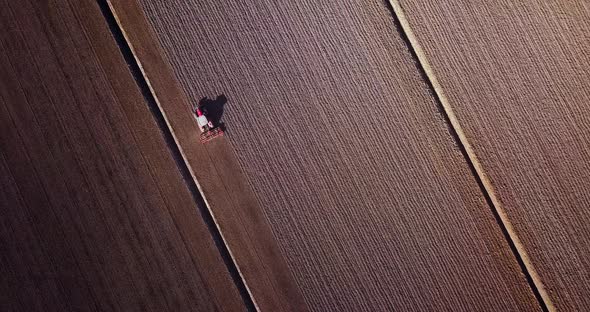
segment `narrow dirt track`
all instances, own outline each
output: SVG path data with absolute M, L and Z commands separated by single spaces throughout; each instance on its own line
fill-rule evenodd
M 588 190 L 590 185 L 590 6 L 584 1 L 527 1 L 523 2 L 497 1 L 476 2 L 459 0 L 445 1 L 399 0 L 407 19 L 453 111 L 490 183 L 490 191 L 496 198 L 529 257 L 531 266 L 539 275 L 540 286 L 546 288 L 548 301 L 559 311 L 586 311 L 590 309 L 590 194 Z
M 240 311 L 246 308 L 215 244 L 153 118 L 113 38 L 95 1 L 15 1 L 1 0 L 0 7 L 0 193 L 0 311 Z
M 257 0 L 244 5 L 241 1 L 207 2 L 142 0 L 140 8 L 132 1 L 111 1 L 189 165 L 209 202 L 210 207 L 255 299 L 263 311 L 304 309 L 296 293 L 300 292 L 307 307 L 314 311 L 489 311 L 540 310 L 536 301 L 490 210 L 428 87 L 421 76 L 383 1 L 281 2 Z M 205 148 L 196 144 L 196 128 L 187 108 L 202 97 L 222 94 L 228 98 L 224 116 L 229 135 Z M 163 51 L 156 47 L 141 14 L 144 8 Z M 160 53 L 172 63 L 173 71 L 184 90 L 179 89 Z M 267 253 L 251 253 L 254 247 Z

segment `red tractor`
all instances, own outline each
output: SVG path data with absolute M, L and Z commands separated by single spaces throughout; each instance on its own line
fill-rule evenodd
M 201 143 L 206 143 L 211 140 L 219 136 L 222 136 L 224 133 L 223 129 L 218 125 L 214 124 L 198 106 L 194 111 L 194 115 L 197 122 L 201 131 L 200 140 Z

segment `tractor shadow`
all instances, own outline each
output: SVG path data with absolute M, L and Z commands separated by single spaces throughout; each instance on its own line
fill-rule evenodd
M 225 106 L 227 102 L 227 98 L 225 95 L 221 94 L 214 99 L 210 99 L 206 97 L 201 98 L 198 105 L 203 113 L 215 126 L 220 128 L 225 131 L 225 124 L 221 121 L 224 111 Z

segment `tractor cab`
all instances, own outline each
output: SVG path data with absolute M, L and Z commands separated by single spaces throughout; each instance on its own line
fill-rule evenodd
M 208 118 L 206 114 L 206 110 L 202 110 L 200 107 L 196 107 L 193 113 L 199 127 L 201 131 L 200 138 L 200 142 L 204 144 L 224 134 L 223 130 L 219 124 L 215 124 Z

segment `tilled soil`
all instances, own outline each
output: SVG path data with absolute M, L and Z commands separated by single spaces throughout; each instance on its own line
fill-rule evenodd
M 0 158 L 0 311 L 246 311 L 245 306 L 192 196 L 180 173 L 152 116 L 112 36 L 95 1 L 65 1 L 46 3 L 39 1 L 0 1 Z
M 227 128 L 227 138 L 238 160 L 249 190 L 253 191 L 260 211 L 247 211 L 265 216 L 284 260 L 309 309 L 316 311 L 377 311 L 448 310 L 459 311 L 538 310 L 537 303 L 443 116 L 437 103 L 419 71 L 385 3 L 380 1 L 281 2 L 261 0 L 247 2 L 159 1 L 141 0 L 142 4 L 177 78 L 193 103 L 204 96 L 215 97 L 222 94 L 227 98 L 223 118 Z M 211 147 L 209 156 L 220 174 L 241 179 L 240 173 L 222 166 L 228 150 Z M 163 101 L 162 108 L 182 136 L 194 125 L 174 121 L 181 106 Z M 242 195 L 230 187 L 218 192 L 208 191 L 207 198 L 226 197 L 228 191 L 237 203 Z M 252 271 L 243 275 L 250 286 L 262 283 Z M 243 254 L 243 246 L 228 239 L 230 250 Z M 241 231 L 222 226 L 230 216 L 220 212 L 219 224 L 228 231 Z M 157 70 L 148 70 L 147 77 L 158 83 Z M 138 33 L 137 25 L 123 21 L 123 27 Z M 193 162 L 193 169 L 198 176 L 200 164 Z M 271 291 L 280 295 L 283 291 L 279 286 Z M 148 54 L 138 49 L 139 59 Z M 155 88 L 155 92 L 165 94 L 167 90 Z M 264 295 L 254 290 L 254 298 Z M 207 194 L 207 183 L 200 183 Z M 249 240 L 262 239 L 254 234 Z
M 590 182 L 590 82 L 588 74 L 590 70 L 590 9 L 584 1 L 530 1 L 519 3 L 496 1 L 475 4 L 468 1 L 439 1 L 401 0 L 410 25 L 428 58 L 455 113 L 493 187 L 493 193 L 497 197 L 530 259 L 531 264 L 557 310 L 581 311 L 590 309 L 590 220 L 588 187 Z

